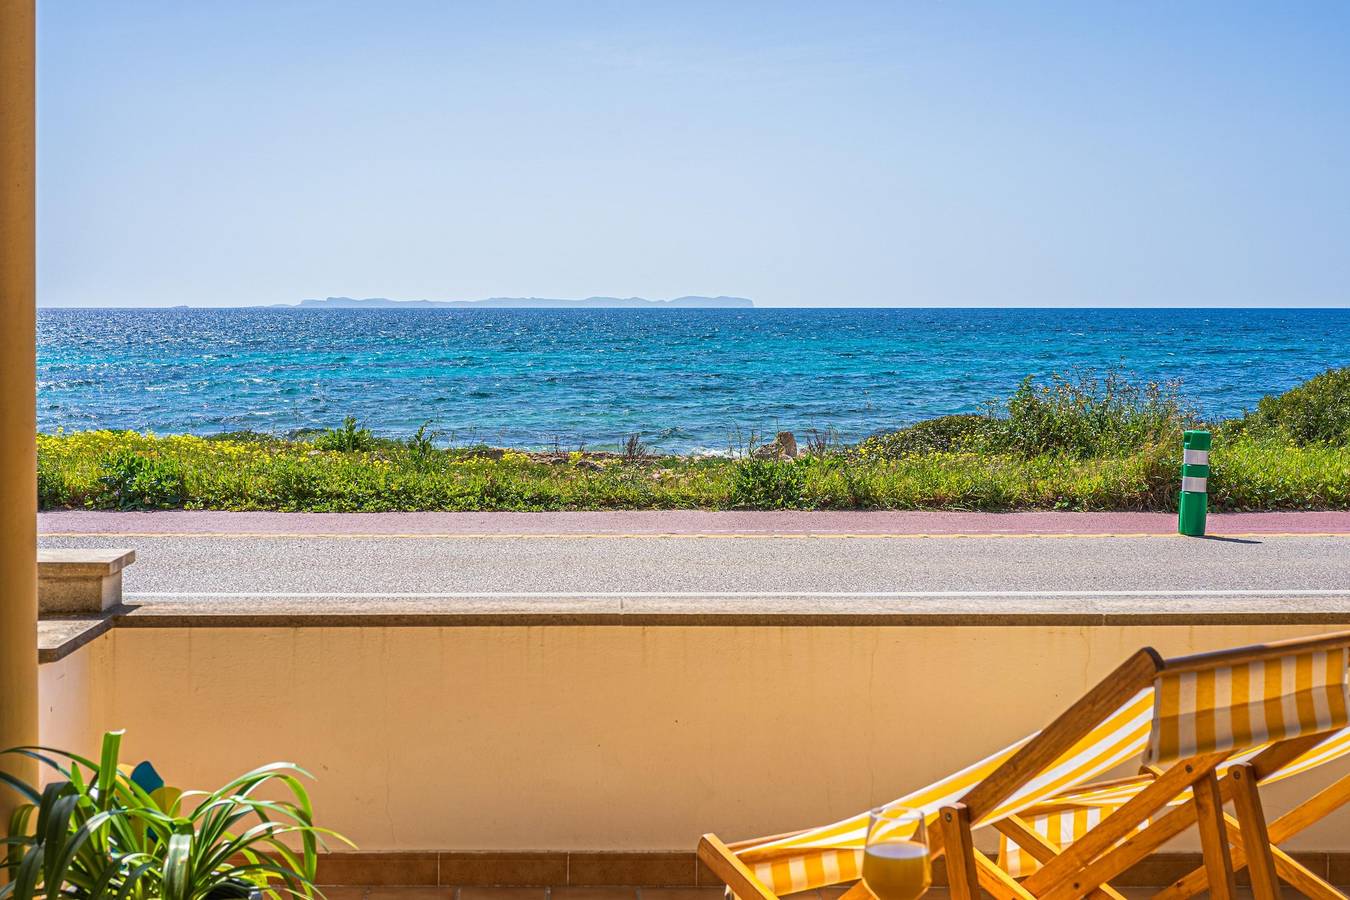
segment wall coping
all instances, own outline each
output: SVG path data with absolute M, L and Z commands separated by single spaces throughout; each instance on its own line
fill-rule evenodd
M 42 618 L 38 628 L 39 662 L 57 662 L 113 628 L 210 628 L 609 627 L 1114 627 L 1248 625 L 1320 625 L 1350 627 L 1350 596 L 1329 590 L 1325 595 L 1200 597 L 1179 594 L 1154 598 L 1071 597 L 1062 599 L 958 596 L 937 599 L 888 596 L 737 595 L 733 601 L 713 595 L 557 597 L 495 596 L 408 600 L 347 598 L 235 599 L 166 599 L 121 604 L 96 615 Z

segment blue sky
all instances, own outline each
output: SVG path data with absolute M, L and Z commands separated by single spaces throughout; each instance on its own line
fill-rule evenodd
M 1350 304 L 1350 3 L 732 3 L 164 2 L 39 0 L 39 291 L 43 305 L 245 305 L 331 295 L 425 298 L 741 295 L 765 305 L 1289 306 Z

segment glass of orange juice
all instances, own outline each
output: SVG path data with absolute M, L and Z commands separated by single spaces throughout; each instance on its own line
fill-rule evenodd
M 892 803 L 870 811 L 862 869 L 862 879 L 870 891 L 880 900 L 916 900 L 927 891 L 931 883 L 931 864 L 924 817 L 921 811 Z

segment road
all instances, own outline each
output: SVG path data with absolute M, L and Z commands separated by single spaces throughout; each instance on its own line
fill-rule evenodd
M 250 609 L 477 610 L 700 610 L 777 612 L 884 611 L 1094 613 L 1154 611 L 1350 613 L 1350 514 L 1305 514 L 1212 518 L 1212 540 L 1176 537 L 1171 516 L 1032 513 L 1028 516 L 905 513 L 745 514 L 700 513 L 333 515 L 185 513 L 43 513 L 41 544 L 52 547 L 131 547 L 139 559 L 124 575 L 128 603 L 245 612 Z

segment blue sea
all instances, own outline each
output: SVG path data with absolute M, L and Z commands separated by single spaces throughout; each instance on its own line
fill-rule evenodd
M 938 415 L 979 410 L 986 401 L 1007 396 L 1025 375 L 1122 367 L 1142 379 L 1182 379 L 1182 393 L 1206 415 L 1232 415 L 1329 367 L 1350 366 L 1350 309 L 1298 310 L 770 309 L 730 310 L 309 310 L 179 308 L 152 310 L 40 310 L 38 422 L 43 431 L 106 428 L 205 433 L 249 429 L 283 434 L 337 424 L 352 414 L 378 433 L 404 436 L 426 422 L 447 441 L 528 447 L 613 448 L 630 432 L 641 432 L 651 445 L 669 451 L 724 451 L 756 432 L 833 430 L 846 442 Z

